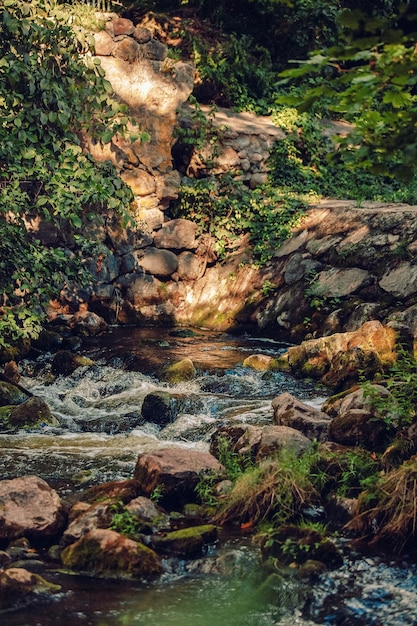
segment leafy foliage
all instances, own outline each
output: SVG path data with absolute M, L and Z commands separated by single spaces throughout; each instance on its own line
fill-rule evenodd
M 305 201 L 295 194 L 286 193 L 267 185 L 251 190 L 243 184 L 235 181 L 228 174 L 218 178 L 212 177 L 201 179 L 189 179 L 182 185 L 178 202 L 173 208 L 174 215 L 186 216 L 198 225 L 200 233 L 209 233 L 214 239 L 215 252 L 221 257 L 233 248 L 240 237 L 247 234 L 253 247 L 254 256 L 257 261 L 264 263 L 271 258 L 274 251 L 284 239 L 288 237 L 292 228 L 300 219 L 306 206 Z
M 80 279 L 82 272 L 80 261 L 70 250 L 74 240 L 71 229 L 80 229 L 83 218 L 107 207 L 126 216 L 133 194 L 122 182 L 111 164 L 98 164 L 82 151 L 82 133 L 88 131 L 98 141 L 109 142 L 114 134 L 125 132 L 128 122 L 125 109 L 114 100 L 110 86 L 99 63 L 88 53 L 82 40 L 68 24 L 68 14 L 51 0 L 39 0 L 29 3 L 18 0 L 5 0 L 0 14 L 0 291 L 2 298 L 0 313 L 0 346 L 19 337 L 34 336 L 38 332 L 43 304 L 72 277 Z M 61 247 L 56 249 L 46 248 L 28 227 L 28 219 L 35 224 L 43 221 L 54 226 L 61 241 Z
M 320 195 L 338 198 L 353 199 L 358 201 L 371 200 L 376 201 L 415 202 L 417 198 L 417 186 L 415 177 L 407 183 L 395 180 L 384 174 L 376 174 L 368 170 L 356 167 L 343 151 L 338 151 L 336 145 L 337 139 L 331 137 L 336 133 L 336 125 L 334 129 L 313 112 L 307 111 L 300 112 L 295 107 L 280 107 L 273 114 L 275 124 L 286 133 L 284 139 L 276 143 L 270 157 L 271 183 L 282 188 L 296 189 L 303 194 L 313 192 Z
M 416 416 L 417 412 L 417 371 L 415 358 L 407 352 L 404 348 L 398 352 L 397 360 L 388 370 L 386 379 L 384 383 L 389 393 L 389 396 L 381 396 L 375 388 L 369 381 L 365 381 L 362 385 L 366 396 L 369 398 L 373 407 L 389 425 L 394 425 L 399 428 L 407 427 L 412 423 Z
M 417 103 L 415 67 L 417 54 L 415 46 L 417 14 L 412 4 L 407 2 L 399 2 L 398 11 L 388 17 L 379 15 L 370 18 L 358 10 L 342 12 L 341 29 L 337 45 L 312 54 L 308 61 L 300 61 L 297 68 L 285 70 L 282 75 L 287 83 L 308 76 L 325 76 L 326 80 L 309 89 L 301 98 L 297 95 L 283 96 L 279 100 L 288 104 L 296 104 L 300 111 L 306 110 L 321 98 L 326 98 L 335 114 L 346 116 L 354 122 L 354 126 L 348 136 L 340 141 L 345 151 L 345 163 L 355 163 L 376 173 L 388 173 L 402 180 L 410 180 L 414 174 L 417 151 Z

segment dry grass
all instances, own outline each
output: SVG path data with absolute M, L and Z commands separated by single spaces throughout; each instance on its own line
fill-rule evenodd
M 372 493 L 364 492 L 358 501 L 358 505 L 356 514 L 352 521 L 347 524 L 346 528 L 365 537 L 373 536 L 371 544 L 384 544 L 392 549 L 402 551 L 416 539 L 417 521 L 417 459 L 414 457 L 381 478 Z
M 235 522 L 256 524 L 262 520 L 272 518 L 280 524 L 293 519 L 301 512 L 302 507 L 317 500 L 317 493 L 310 481 L 306 472 L 294 463 L 288 463 L 284 458 L 276 461 L 269 461 L 245 472 L 237 481 L 233 489 L 216 517 L 216 522 L 222 524 Z

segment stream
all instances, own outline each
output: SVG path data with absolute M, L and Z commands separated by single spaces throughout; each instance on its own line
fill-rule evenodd
M 22 385 L 46 400 L 59 425 L 32 432 L 0 435 L 0 464 L 3 480 L 34 473 L 47 481 L 65 499 L 70 499 L 91 486 L 108 481 L 132 478 L 137 455 L 170 445 L 191 447 L 206 451 L 212 434 L 219 426 L 239 422 L 261 425 L 272 424 L 271 400 L 285 390 L 304 402 L 320 407 L 327 391 L 315 388 L 314 384 L 277 372 L 259 372 L 242 366 L 243 360 L 251 354 L 278 355 L 287 349 L 286 344 L 259 337 L 238 337 L 201 330 L 177 332 L 166 329 L 114 328 L 104 336 L 86 339 L 81 352 L 93 360 L 93 365 L 79 368 L 70 376 L 54 378 L 50 371 L 51 355 L 41 355 L 35 360 L 21 361 Z M 260 566 L 257 549 L 249 537 L 229 537 L 195 561 L 167 561 L 165 574 L 156 583 L 102 580 L 66 574 L 55 568 L 42 573 L 47 579 L 62 585 L 62 590 L 53 603 L 10 612 L 0 617 L 1 623 L 10 626 L 42 626 L 84 624 L 99 626 L 298 626 L 318 624 L 394 626 L 417 625 L 417 567 L 406 562 L 387 562 L 380 558 L 346 552 L 345 564 L 337 570 L 323 574 L 312 586 L 301 582 L 290 573 L 268 575 Z M 164 427 L 142 420 L 141 407 L 147 394 L 161 389 L 173 395 L 173 422 Z M 173 387 L 161 381 L 159 374 L 165 364 L 186 357 L 191 358 L 197 370 L 197 378 Z

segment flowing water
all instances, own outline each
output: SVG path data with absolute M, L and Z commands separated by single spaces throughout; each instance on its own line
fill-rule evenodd
M 236 337 L 199 330 L 183 337 L 168 330 L 115 328 L 105 336 L 87 340 L 82 352 L 94 360 L 93 365 L 77 369 L 72 375 L 55 379 L 50 372 L 51 354 L 22 362 L 23 386 L 46 399 L 59 424 L 30 433 L 0 434 L 1 473 L 4 479 L 33 473 L 43 478 L 66 499 L 90 486 L 111 480 L 131 478 L 138 454 L 170 444 L 208 450 L 211 434 L 221 425 L 239 422 L 270 425 L 272 418 L 271 399 L 286 390 L 307 403 L 320 406 L 325 396 L 311 382 L 298 380 L 278 372 L 258 372 L 241 365 L 247 355 L 259 353 L 275 356 L 286 349 L 286 345 L 262 338 Z M 213 545 L 203 559 L 189 562 L 166 561 L 166 575 L 156 583 L 148 585 L 124 581 L 106 581 L 78 576 L 69 576 L 52 569 L 45 577 L 62 585 L 63 591 L 53 604 L 9 613 L 3 623 L 12 626 L 55 625 L 58 614 L 60 624 L 172 626 L 285 626 L 321 624 L 400 626 L 417 623 L 417 572 L 413 566 L 360 557 L 347 559 L 342 568 L 319 579 L 313 587 L 298 582 L 293 575 L 267 575 L 258 562 L 258 551 L 249 538 L 231 538 L 219 547 Z M 163 427 L 142 420 L 141 407 L 146 395 L 160 389 L 172 394 L 173 422 Z M 198 370 L 194 381 L 171 386 L 161 381 L 159 374 L 165 364 L 186 357 L 190 357 Z

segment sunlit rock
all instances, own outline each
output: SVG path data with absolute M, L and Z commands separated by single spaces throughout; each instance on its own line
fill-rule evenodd
M 336 333 L 330 336 L 304 341 L 298 346 L 290 347 L 285 355 L 277 360 L 282 369 L 286 368 L 319 379 L 326 385 L 333 388 L 346 388 L 358 380 L 360 370 L 364 376 L 370 379 L 384 367 L 393 363 L 396 357 L 397 333 L 393 327 L 383 325 L 377 320 L 367 322 L 356 331 L 341 333 Z
M 259 371 L 275 370 L 277 367 L 276 359 L 268 355 L 257 354 L 248 356 L 243 362 L 243 366 Z
M 180 506 L 185 503 L 196 500 L 195 488 L 202 475 L 212 475 L 220 479 L 224 478 L 222 466 L 212 454 L 188 448 L 172 447 L 158 450 L 153 453 L 139 454 L 134 473 L 134 477 L 137 481 L 144 494 L 149 495 L 154 494 L 156 487 L 161 496 L 160 502 L 164 506 Z
M 196 376 L 197 372 L 192 360 L 188 358 L 185 358 L 173 363 L 168 365 L 163 368 L 160 374 L 162 379 L 172 384 L 193 380 Z

